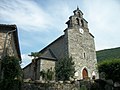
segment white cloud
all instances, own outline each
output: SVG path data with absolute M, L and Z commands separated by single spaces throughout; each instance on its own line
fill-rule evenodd
M 39 6 L 38 5 L 37 3 L 30 0 L 11 0 L 13 1 L 3 0 L 5 1 L 1 1 L 0 4 L 1 8 L 0 6 L 0 16 L 1 16 L 0 18 L 2 18 L 2 20 L 7 21 L 9 23 L 14 23 L 21 27 L 25 28 L 23 29 L 27 28 L 28 30 L 33 27 L 34 28 L 36 27 L 37 28 L 37 27 L 42 28 L 46 28 L 50 26 L 51 26 L 52 22 L 52 20 L 50 16 Z M 39 31 L 42 30 L 41 28 Z M 36 30 L 34 29 L 32 29 L 34 30 Z M 36 29 L 37 30 L 39 29 Z
M 32 58 L 29 56 L 27 55 L 29 54 L 22 54 L 21 57 L 22 57 L 22 61 L 21 66 L 22 68 L 29 64 L 31 62 Z
M 11 0 L 13 1 L 3 0 L 5 1 L 0 1 L 0 17 L 1 23 L 5 23 L 3 22 L 10 24 L 17 24 L 18 28 L 19 26 L 21 30 L 33 31 L 38 32 L 38 31 L 41 32 L 46 31 L 52 28 L 54 29 L 52 31 L 58 30 L 56 31 L 62 31 L 66 28 L 65 23 L 67 21 L 70 14 L 72 12 L 67 4 L 68 3 L 64 3 L 60 1 L 55 1 L 57 2 L 52 1 L 52 3 L 48 6 L 45 8 L 41 6 L 39 5 L 41 4 L 39 4 L 33 0 Z M 59 5 L 57 4 L 55 3 L 59 3 Z

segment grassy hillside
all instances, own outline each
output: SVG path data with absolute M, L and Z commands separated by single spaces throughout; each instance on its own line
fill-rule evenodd
M 97 56 L 97 58 L 98 62 L 103 60 L 116 59 L 120 59 L 120 47 L 116 48 L 114 48 L 102 50 L 96 52 Z

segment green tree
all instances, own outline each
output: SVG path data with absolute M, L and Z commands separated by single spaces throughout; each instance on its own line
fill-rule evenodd
M 69 78 L 74 76 L 75 69 L 74 68 L 74 62 L 72 61 L 72 57 L 67 57 L 63 58 L 57 61 L 56 64 L 55 70 L 56 72 L 56 79 L 59 80 L 66 81 L 64 80 L 69 80 Z
M 2 65 L 3 76 L 2 74 L 3 77 L 1 81 L 0 82 L 0 90 L 20 90 L 20 86 L 22 82 L 22 72 L 19 61 L 21 61 L 17 58 L 12 56 L 5 56 L 2 61 L 1 63 Z
M 103 61 L 98 64 L 98 69 L 100 73 L 103 72 L 105 73 L 105 78 L 107 79 L 111 79 L 115 82 L 116 81 L 120 82 L 120 59 L 115 59 L 113 60 L 107 60 Z

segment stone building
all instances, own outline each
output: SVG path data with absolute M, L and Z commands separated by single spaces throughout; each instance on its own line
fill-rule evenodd
M 17 29 L 16 25 L 12 25 L 0 24 L 0 68 L 1 68 L 1 61 L 2 59 L 5 55 L 14 56 L 20 59 L 21 61 L 21 56 L 20 51 L 18 38 Z M 0 73 L 1 73 L 1 69 L 0 69 Z
M 73 11 L 74 15 L 70 16 L 68 21 L 66 22 L 67 26 L 67 27 L 64 31 L 64 35 L 62 35 L 46 47 L 39 52 L 41 55 L 40 57 L 35 60 L 35 62 L 31 63 L 23 69 L 24 73 L 24 78 L 40 79 L 40 74 L 39 72 L 44 69 L 45 70 L 50 69 L 48 68 L 53 68 L 53 70 L 55 66 L 55 62 L 56 62 L 62 58 L 66 56 L 72 56 L 73 60 L 75 64 L 75 69 L 76 71 L 75 76 L 78 80 L 87 78 L 91 78 L 91 80 L 94 75 L 96 77 L 94 78 L 99 78 L 99 76 L 96 67 L 97 62 L 96 57 L 95 45 L 94 40 L 94 36 L 89 32 L 88 23 L 83 17 L 83 15 L 82 11 L 77 8 L 77 9 Z

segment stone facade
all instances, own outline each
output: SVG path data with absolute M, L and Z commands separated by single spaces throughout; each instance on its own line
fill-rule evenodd
M 0 24 L 0 55 L 1 57 L 5 49 L 5 53 L 3 54 L 7 54 L 11 56 L 15 56 L 19 58 L 20 58 L 21 61 L 20 51 L 18 38 L 17 29 L 16 25 L 8 25 Z
M 68 55 L 71 56 L 72 56 L 74 63 L 75 61 L 75 65 L 76 75 L 77 79 L 81 79 L 85 78 L 84 75 L 84 71 L 82 70 L 86 70 L 86 74 L 88 74 L 85 76 L 92 78 L 92 76 L 93 72 L 96 76 L 96 78 L 98 78 L 98 74 L 96 68 L 96 64 L 97 64 L 95 48 L 94 37 L 89 31 L 88 26 L 88 22 L 83 18 L 83 14 L 79 9 L 78 7 L 77 10 L 74 11 L 74 15 L 72 15 L 69 19 L 69 21 L 67 23 L 68 27 L 65 31 L 66 39 L 67 37 L 68 49 Z
M 95 45 L 94 40 L 94 36 L 89 32 L 88 23 L 83 17 L 83 13 L 78 8 L 74 11 L 74 15 L 70 16 L 68 21 L 65 23 L 69 26 L 64 30 L 64 35 L 61 36 L 46 47 L 38 53 L 41 53 L 41 56 L 36 60 L 37 62 L 37 73 L 38 73 L 43 69 L 48 70 L 46 69 L 54 68 L 55 66 L 55 61 L 59 60 L 64 57 L 67 56 L 72 56 L 73 60 L 75 64 L 75 69 L 76 71 L 75 76 L 78 80 L 88 78 L 92 79 L 94 75 L 95 78 L 99 78 L 98 75 L 98 73 L 96 67 L 97 62 L 96 58 Z M 36 74 L 38 76 L 37 80 L 38 78 L 39 80 L 39 74 Z M 26 69 L 25 67 L 24 69 Z M 33 73 L 35 73 L 34 71 Z
M 2 59 L 5 55 L 14 56 L 20 59 L 21 61 L 21 58 L 19 46 L 18 38 L 17 29 L 16 25 L 10 25 L 0 24 L 0 73 L 1 71 L 1 61 Z

